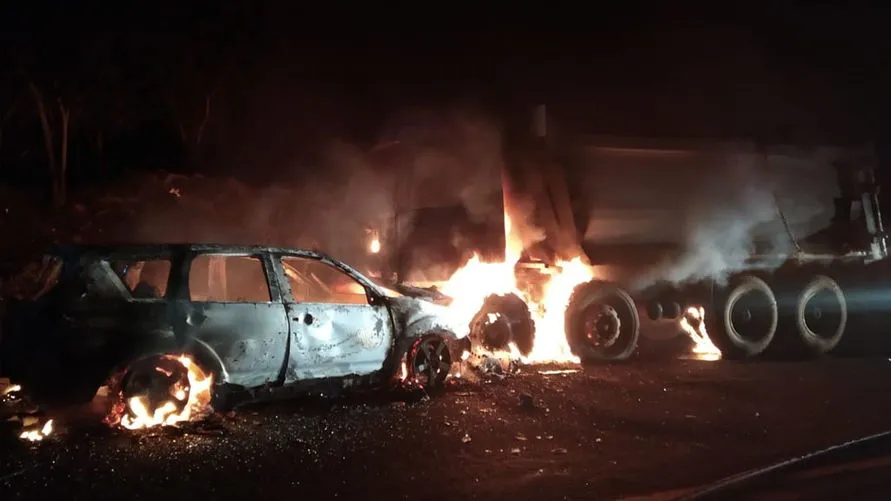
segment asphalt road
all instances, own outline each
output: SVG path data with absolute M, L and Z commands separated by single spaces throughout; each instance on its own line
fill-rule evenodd
M 0 499 L 200 499 L 268 499 L 273 495 L 335 499 L 617 499 L 633 497 L 656 500 L 749 468 L 891 428 L 891 360 L 881 358 L 783 362 L 738 363 L 685 360 L 641 360 L 621 365 L 582 368 L 573 373 L 545 375 L 530 367 L 505 380 L 483 383 L 455 382 L 445 394 L 430 400 L 404 403 L 385 398 L 360 396 L 338 401 L 306 400 L 255 407 L 184 428 L 136 433 L 71 422 L 48 441 L 33 445 L 7 437 L 0 445 Z

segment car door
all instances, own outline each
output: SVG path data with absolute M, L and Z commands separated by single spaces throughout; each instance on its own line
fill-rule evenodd
M 218 355 L 228 376 L 228 383 L 251 387 L 278 381 L 285 361 L 289 328 L 286 310 L 276 287 L 270 287 L 269 277 L 275 277 L 271 258 L 265 254 L 234 255 L 203 253 L 194 256 L 189 265 L 188 288 L 191 309 L 186 318 L 189 329 L 198 339 L 208 344 Z
M 341 270 L 322 260 L 313 258 L 284 256 L 280 262 L 283 277 L 283 296 L 287 306 L 291 330 L 289 358 L 285 381 L 290 382 L 307 379 L 369 374 L 381 369 L 390 350 L 393 337 L 392 323 L 386 305 L 372 304 L 368 292 L 358 280 Z

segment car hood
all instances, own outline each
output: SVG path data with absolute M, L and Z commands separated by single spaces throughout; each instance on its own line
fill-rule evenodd
M 388 298 L 394 315 L 397 327 L 404 336 L 417 337 L 430 332 L 444 332 L 452 334 L 456 339 L 465 338 L 469 333 L 469 324 L 460 320 L 449 307 L 433 303 L 428 300 L 406 296 Z

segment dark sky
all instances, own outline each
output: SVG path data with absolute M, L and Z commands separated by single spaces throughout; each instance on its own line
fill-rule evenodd
M 203 2 L 133 2 L 5 2 L 0 20 L 7 83 L 23 72 L 81 104 L 93 121 L 126 115 L 161 120 L 159 110 L 179 108 L 195 116 L 208 89 L 214 89 L 215 118 L 229 124 L 223 142 L 231 149 L 226 156 L 256 158 L 259 150 L 277 152 L 301 141 L 309 144 L 334 135 L 371 143 L 380 137 L 392 112 L 404 106 L 475 106 L 489 111 L 506 123 L 525 127 L 529 105 L 545 101 L 562 126 L 573 131 L 624 134 L 763 137 L 777 140 L 851 142 L 876 139 L 886 107 L 889 9 L 844 7 L 842 2 L 766 2 L 757 7 L 695 2 L 622 2 L 620 7 L 597 3 L 531 3 L 527 8 L 508 5 L 413 4 L 406 7 L 344 3 L 329 7 L 301 2 L 209 1 Z

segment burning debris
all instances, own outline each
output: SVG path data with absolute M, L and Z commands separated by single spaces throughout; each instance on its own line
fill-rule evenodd
M 29 402 L 22 390 L 22 386 L 17 384 L 11 384 L 8 380 L 0 384 L 0 415 L 4 416 L 7 422 L 20 427 L 19 439 L 35 442 L 41 441 L 52 434 L 54 426 L 54 419 L 46 419 L 40 416 L 40 409 Z
M 708 335 L 705 324 L 705 308 L 701 307 L 689 307 L 679 321 L 679 325 L 689 337 L 693 340 L 694 344 L 692 352 L 700 359 L 705 360 L 719 360 L 721 357 L 721 351 L 713 344 Z
M 41 427 L 24 431 L 20 435 L 21 439 L 33 442 L 41 441 L 52 434 L 53 428 L 53 420 L 49 418 Z

